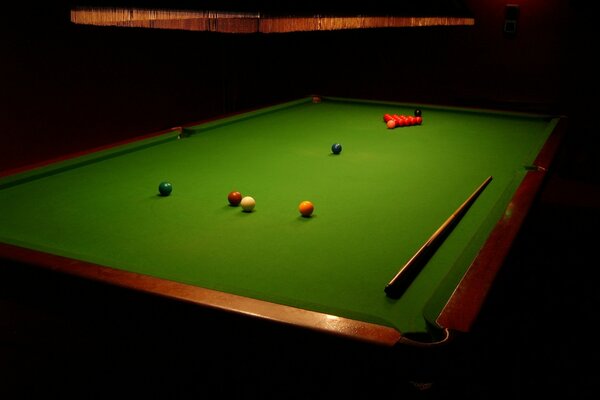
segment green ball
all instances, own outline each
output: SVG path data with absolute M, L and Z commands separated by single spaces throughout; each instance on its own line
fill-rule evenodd
M 160 195 L 164 196 L 168 196 L 171 194 L 172 190 L 172 184 L 169 182 L 161 182 L 158 188 Z

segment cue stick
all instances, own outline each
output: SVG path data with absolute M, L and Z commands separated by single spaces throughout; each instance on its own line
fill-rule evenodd
M 436 250 L 436 246 L 443 241 L 443 238 L 448 235 L 453 228 L 459 221 L 478 196 L 492 179 L 490 175 L 467 199 L 434 233 L 400 270 L 386 286 L 384 290 L 388 297 L 395 298 L 399 298 L 419 272 Z

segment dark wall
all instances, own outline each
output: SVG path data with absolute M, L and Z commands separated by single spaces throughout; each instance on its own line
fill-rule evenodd
M 520 7 L 517 34 L 509 38 L 502 32 L 505 2 L 468 0 L 467 4 L 475 17 L 476 26 L 391 29 L 349 31 L 235 35 L 217 33 L 78 26 L 69 23 L 69 4 L 65 2 L 41 7 L 25 6 L 6 24 L 0 42 L 1 58 L 0 171 L 13 168 L 139 135 L 227 113 L 318 93 L 328 95 L 515 109 L 570 114 L 585 87 L 585 78 L 594 74 L 580 40 L 588 31 L 578 23 L 587 13 L 578 2 L 563 0 L 512 1 Z

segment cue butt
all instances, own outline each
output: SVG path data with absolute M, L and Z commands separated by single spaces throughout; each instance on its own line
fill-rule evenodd
M 479 195 L 489 183 L 493 179 L 490 175 L 457 209 L 435 232 L 399 271 L 389 283 L 385 286 L 384 291 L 388 297 L 397 298 L 401 296 L 431 257 L 435 252 L 443 240 L 451 231 Z

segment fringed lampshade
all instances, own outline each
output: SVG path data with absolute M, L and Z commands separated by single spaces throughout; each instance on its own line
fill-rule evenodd
M 460 2 L 439 0 L 419 1 L 408 2 L 400 0 L 386 6 L 376 1 L 369 2 L 369 6 L 349 6 L 343 2 L 333 0 L 318 2 L 314 1 L 298 2 L 288 6 L 282 0 L 270 2 L 265 1 L 252 3 L 224 1 L 170 2 L 169 6 L 155 2 L 133 2 L 125 6 L 105 5 L 80 5 L 71 9 L 71 23 L 90 25 L 202 31 L 229 33 L 278 33 L 304 31 L 323 31 L 377 28 L 396 28 L 434 26 L 457 26 L 474 25 L 474 20 Z M 198 9 L 199 5 L 208 8 Z

